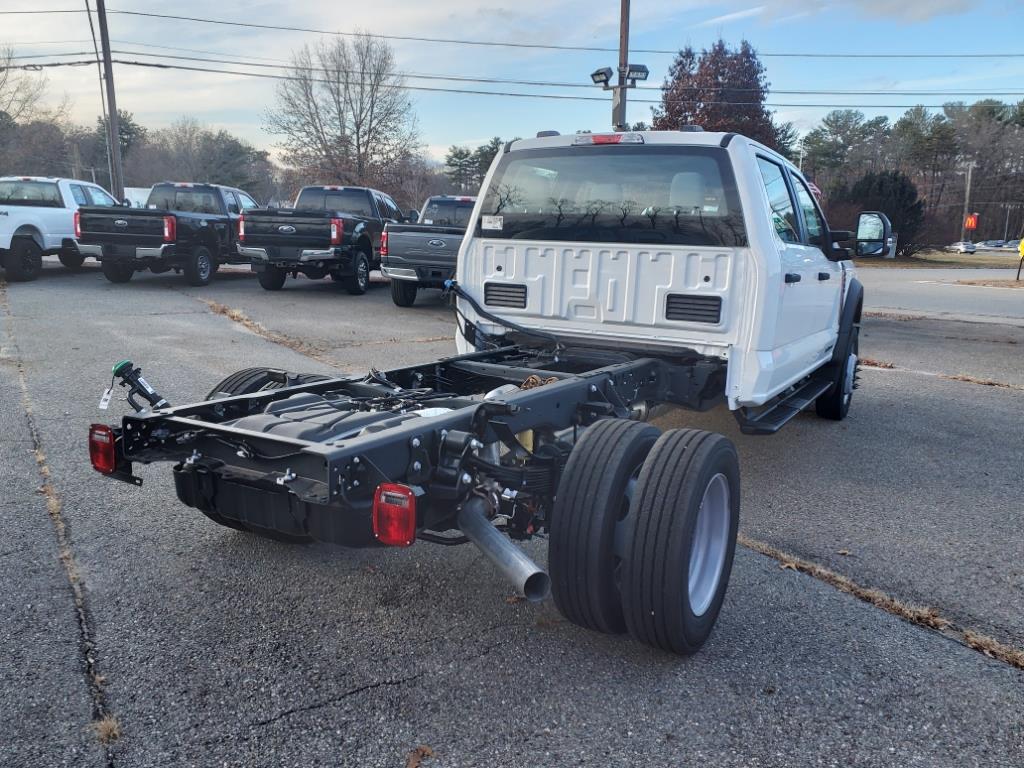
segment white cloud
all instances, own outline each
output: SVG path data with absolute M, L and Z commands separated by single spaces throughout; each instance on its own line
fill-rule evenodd
M 713 27 L 723 25 L 728 23 L 761 15 L 766 7 L 762 5 L 717 16 L 698 23 L 692 26 L 696 28 Z

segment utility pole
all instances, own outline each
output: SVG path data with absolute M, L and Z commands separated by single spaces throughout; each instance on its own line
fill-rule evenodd
M 972 171 L 975 163 L 972 161 L 967 164 L 967 169 L 964 204 L 962 219 L 961 241 L 966 240 L 966 220 L 969 209 L 969 203 L 972 175 Z
M 629 32 L 630 0 L 621 0 L 620 19 L 618 74 L 617 86 L 613 92 L 613 99 L 612 122 L 615 131 L 627 131 L 626 115 Z
M 1007 239 L 1008 233 L 1008 228 L 1009 218 L 1011 207 L 1008 203 L 1006 209 L 1006 214 L 1004 226 L 1004 236 L 1003 238 L 1004 244 Z
M 111 170 L 111 192 L 118 201 L 123 200 L 124 196 L 123 171 L 119 135 L 119 118 L 116 102 L 112 67 L 111 52 L 106 15 L 105 0 L 97 0 L 97 13 L 100 30 L 107 98 L 107 131 L 110 150 Z

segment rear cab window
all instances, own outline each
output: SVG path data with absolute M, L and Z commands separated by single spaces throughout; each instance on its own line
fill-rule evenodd
M 430 198 L 424 206 L 420 220 L 421 224 L 440 226 L 465 227 L 468 222 L 476 201 L 468 198 L 464 200 L 445 198 Z
M 110 207 L 118 205 L 115 199 L 104 191 L 95 187 L 86 186 L 85 190 L 92 205 Z
M 0 180 L 0 205 L 63 208 L 64 204 L 57 182 L 52 182 L 29 180 Z
M 150 209 L 217 215 L 223 212 L 218 202 L 219 190 L 213 187 L 164 185 L 157 185 L 152 188 L 146 207 Z
M 488 238 L 732 247 L 747 246 L 747 238 L 734 175 L 726 150 L 715 147 L 647 146 L 575 146 L 513 151 L 503 156 L 484 197 L 476 236 Z
M 373 209 L 369 194 L 365 189 L 353 188 L 335 188 L 309 187 L 301 190 L 295 204 L 295 208 L 330 210 L 365 217 L 376 217 L 376 213 Z

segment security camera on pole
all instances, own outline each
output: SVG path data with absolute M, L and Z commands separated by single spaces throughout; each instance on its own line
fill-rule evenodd
M 602 86 L 604 90 L 613 90 L 612 123 L 615 131 L 628 131 L 626 116 L 626 89 L 635 87 L 638 80 L 643 81 L 648 78 L 649 71 L 645 65 L 628 64 L 628 51 L 630 0 L 621 0 L 618 75 L 616 86 L 610 83 L 614 73 L 610 67 L 605 67 L 592 73 L 591 77 L 594 84 Z

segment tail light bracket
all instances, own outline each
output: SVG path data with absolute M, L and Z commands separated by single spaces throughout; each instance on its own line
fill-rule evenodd
M 88 442 L 91 462 L 94 469 L 107 477 L 138 486 L 143 486 L 143 480 L 133 474 L 132 462 L 125 459 L 122 452 L 122 430 L 101 424 L 94 424 L 90 426 Z M 105 453 L 104 457 L 97 456 L 101 452 Z M 112 468 L 107 472 L 107 466 Z

